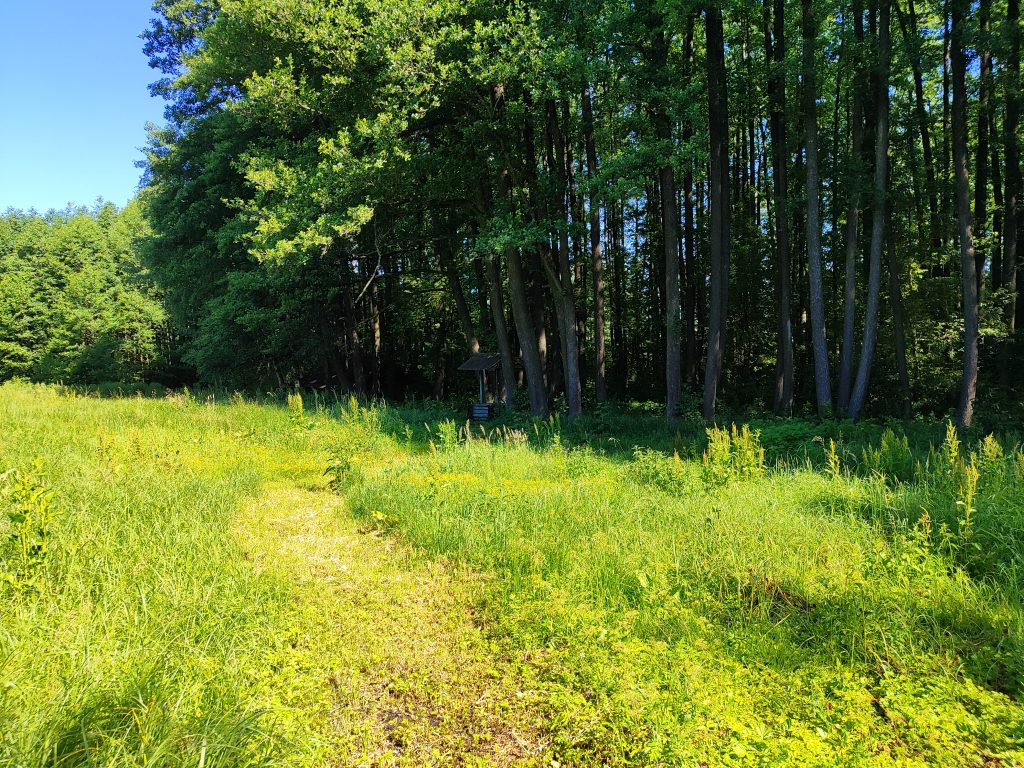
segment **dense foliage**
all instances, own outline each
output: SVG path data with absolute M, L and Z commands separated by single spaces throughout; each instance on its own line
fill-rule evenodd
M 142 247 L 150 231 L 137 202 L 121 210 L 107 203 L 92 210 L 76 209 L 42 215 L 10 211 L 0 216 L 0 380 L 18 377 L 86 383 L 102 381 L 131 381 L 154 376 L 167 377 L 170 354 L 170 342 L 161 292 L 154 286 L 142 261 Z
M 957 411 L 969 423 L 976 385 L 985 404 L 1018 400 L 1018 299 L 1020 22 L 1018 0 L 870 0 L 743 3 L 491 2 L 269 2 L 265 0 L 180 0 L 160 3 L 145 48 L 165 76 L 154 88 L 169 98 L 168 126 L 152 133 L 145 200 L 155 232 L 154 257 L 197 374 L 208 381 L 328 386 L 393 397 L 473 386 L 453 373 L 462 356 L 481 347 L 502 356 L 505 373 L 490 383 L 497 400 L 523 385 L 535 415 L 563 397 L 570 416 L 603 397 L 663 399 L 672 419 L 687 391 L 704 392 L 704 415 L 713 417 L 716 400 L 771 405 L 779 415 L 814 406 L 821 413 Z

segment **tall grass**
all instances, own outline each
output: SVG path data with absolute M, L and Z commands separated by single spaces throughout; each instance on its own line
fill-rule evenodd
M 13 468 L 21 478 L 30 472 L 52 497 L 47 551 L 38 584 L 0 591 L 0 766 L 144 765 L 225 766 L 282 764 L 282 735 L 271 726 L 258 692 L 263 654 L 287 620 L 288 585 L 272 573 L 256 571 L 246 563 L 230 530 L 236 507 L 257 492 L 262 481 L 309 452 L 297 449 L 285 411 L 242 404 L 212 407 L 189 398 L 100 400 L 42 387 L 8 385 L 0 388 L 0 469 Z M 0 570 L 15 563 L 9 545 L 19 538 L 10 521 L 0 522 Z M 14 473 L 9 473 L 0 510 L 10 508 Z
M 556 424 L 489 431 L 445 421 L 430 423 L 419 446 L 399 413 L 361 409 L 354 402 L 342 418 L 346 427 L 331 464 L 337 487 L 346 493 L 353 511 L 381 530 L 397 533 L 432 554 L 464 561 L 497 577 L 486 613 L 511 651 L 531 655 L 559 732 L 555 737 L 559 759 L 586 764 L 860 764 L 966 765 L 996 755 L 1010 763 L 1023 757 L 1024 712 L 1016 702 L 1023 668 L 1018 535 L 1024 520 L 1024 462 L 1019 451 L 1005 451 L 991 439 L 967 451 L 952 431 L 942 445 L 916 456 L 893 432 L 855 458 L 833 440 L 788 447 L 769 465 L 758 432 L 743 428 L 680 440 L 672 453 L 640 446 L 627 460 L 620 445 L 602 453 L 587 438 L 568 449 Z M 824 472 L 807 463 L 814 450 L 823 457 Z
M 708 433 L 695 419 L 670 432 L 640 410 L 606 410 L 570 425 L 508 417 L 497 426 L 463 425 L 434 403 L 398 409 L 291 396 L 285 404 L 188 392 L 105 399 L 53 388 L 9 384 L 0 389 L 0 737 L 0 766 L 218 766 L 327 764 L 329 751 L 315 731 L 330 714 L 330 684 L 307 637 L 298 667 L 289 649 L 305 630 L 331 631 L 324 600 L 295 605 L 318 591 L 264 557 L 250 563 L 243 536 L 263 536 L 273 552 L 275 531 L 237 525 L 239 512 L 269 483 L 307 487 L 327 473 L 363 527 L 403 538 L 429 557 L 473 568 L 481 601 L 472 617 L 486 630 L 494 660 L 473 657 L 514 701 L 466 702 L 462 711 L 530 712 L 543 760 L 568 765 L 1012 765 L 1024 762 L 1022 579 L 1024 456 L 1012 440 L 961 436 L 939 424 L 892 425 L 763 421 Z M 331 638 L 331 669 L 368 663 L 373 654 L 347 658 L 344 638 Z M 413 754 L 360 759 L 350 744 L 348 758 L 408 764 Z M 316 579 L 318 565 L 308 563 L 301 578 Z

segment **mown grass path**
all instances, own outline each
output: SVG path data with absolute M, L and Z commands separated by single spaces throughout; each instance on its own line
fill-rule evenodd
M 18 582 L 18 487 L 40 485 L 53 499 L 45 559 L 28 585 L 0 594 L 0 768 L 317 768 L 329 766 L 759 767 L 765 766 L 905 768 L 1024 765 L 1024 709 L 1020 705 L 1021 613 L 1016 574 L 1024 454 L 984 446 L 966 460 L 947 443 L 926 476 L 909 485 L 843 471 L 756 467 L 756 476 L 709 477 L 707 464 L 647 450 L 623 460 L 582 447 L 566 448 L 555 433 L 508 431 L 472 441 L 448 420 L 413 433 L 430 415 L 347 404 L 306 414 L 293 397 L 288 407 L 178 394 L 159 399 L 102 399 L 50 387 L 7 383 L 0 390 L 0 570 Z M 960 476 L 978 480 L 970 542 L 995 542 L 996 546 L 946 552 L 916 519 L 919 506 L 955 523 Z
M 296 419 L 282 408 L 179 397 L 158 400 L 86 398 L 55 388 L 11 384 L 0 387 L 0 476 L 20 477 L 38 461 L 38 479 L 54 497 L 42 586 L 18 593 L 0 591 L 0 768 L 76 767 L 320 768 L 324 766 L 534 765 L 548 752 L 533 694 L 519 681 L 515 657 L 503 657 L 474 620 L 474 607 L 485 584 L 474 572 L 365 529 L 347 512 L 345 499 L 325 488 L 326 450 L 341 438 L 330 418 Z M 0 566 L 7 568 L 11 527 L 4 512 L 13 508 L 6 494 L 0 501 Z
M 330 493 L 279 481 L 241 512 L 234 531 L 255 568 L 287 573 L 294 584 L 293 622 L 287 642 L 268 660 L 274 672 L 267 693 L 288 711 L 309 713 L 319 719 L 320 749 L 315 750 L 326 764 L 363 765 L 516 765 L 530 763 L 545 749 L 526 711 L 528 695 L 519 689 L 511 666 L 498 657 L 473 619 L 474 577 L 440 561 L 429 561 L 389 539 L 361 529 L 344 511 L 344 500 Z

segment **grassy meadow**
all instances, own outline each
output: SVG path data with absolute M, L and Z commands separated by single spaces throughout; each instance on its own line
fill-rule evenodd
M 940 423 L 751 422 L 750 428 L 707 431 L 695 420 L 669 430 L 640 407 L 608 409 L 566 425 L 509 416 L 494 424 L 467 426 L 440 406 L 373 407 L 315 398 L 278 403 L 184 393 L 114 398 L 22 383 L 0 386 L 0 766 L 511 765 L 562 766 L 1011 766 L 1024 762 L 1024 611 L 1024 457 L 1013 434 L 958 436 Z

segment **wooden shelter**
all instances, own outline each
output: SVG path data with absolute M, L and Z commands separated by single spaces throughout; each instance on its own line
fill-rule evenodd
M 461 371 L 474 371 L 478 374 L 479 386 L 479 402 L 470 405 L 469 418 L 474 421 L 484 421 L 493 418 L 495 414 L 495 404 L 487 402 L 486 372 L 497 369 L 501 361 L 499 355 L 479 352 L 474 354 L 457 368 Z

